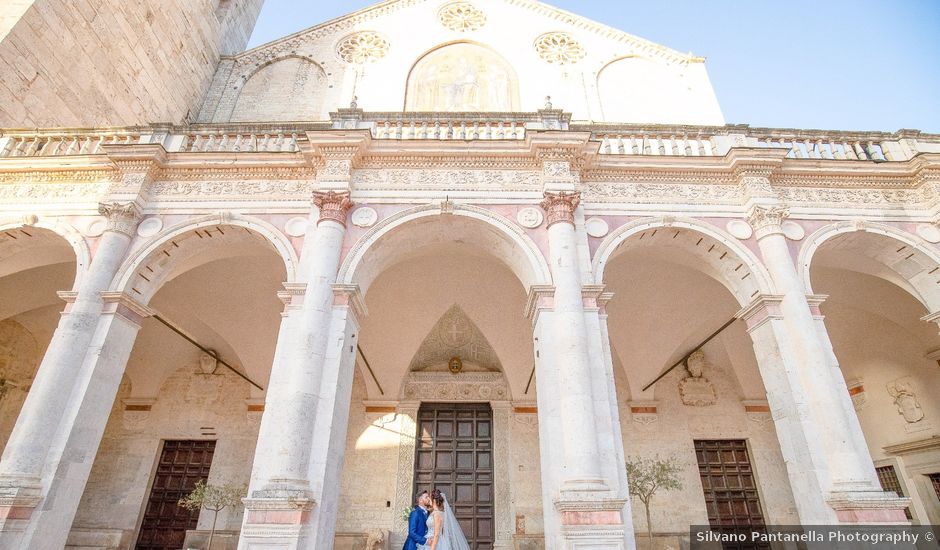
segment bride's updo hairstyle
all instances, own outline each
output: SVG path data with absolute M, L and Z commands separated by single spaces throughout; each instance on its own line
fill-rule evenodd
M 438 489 L 434 489 L 431 495 L 432 500 L 438 508 L 443 509 L 444 503 L 444 497 L 442 492 Z

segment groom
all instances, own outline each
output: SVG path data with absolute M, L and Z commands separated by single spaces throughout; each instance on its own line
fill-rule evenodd
M 431 502 L 428 492 L 426 490 L 419 493 L 416 498 L 417 505 L 410 514 L 409 518 L 408 535 L 402 550 L 417 550 L 418 547 L 426 545 L 430 543 L 430 539 L 426 537 L 427 531 L 427 519 Z

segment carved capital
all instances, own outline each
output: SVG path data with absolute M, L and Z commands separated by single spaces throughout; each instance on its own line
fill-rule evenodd
M 345 227 L 348 213 L 354 204 L 350 199 L 350 193 L 329 191 L 323 192 L 313 192 L 313 203 L 320 209 L 320 216 L 317 224 L 327 220 L 335 221 Z
M 142 216 L 142 212 L 139 206 L 133 202 L 122 203 L 114 202 L 108 203 L 99 203 L 98 212 L 108 219 L 106 230 L 121 233 L 133 238 L 135 234 L 137 226 L 140 221 Z
M 556 193 L 548 192 L 544 192 L 544 199 L 540 204 L 541 208 L 546 211 L 547 227 L 560 222 L 574 224 L 574 212 L 580 202 L 580 192 L 574 192 L 570 193 L 562 192 Z
M 764 206 L 756 205 L 750 211 L 747 216 L 747 221 L 753 228 L 758 238 L 769 234 L 778 233 L 782 233 L 782 223 L 789 215 L 789 209 L 785 206 Z

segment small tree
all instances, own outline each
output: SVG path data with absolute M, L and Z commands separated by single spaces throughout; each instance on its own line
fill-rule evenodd
M 650 548 L 652 550 L 652 532 L 650 508 L 651 498 L 660 490 L 670 491 L 683 489 L 679 476 L 681 469 L 677 459 L 673 456 L 666 459 L 637 457 L 629 459 L 626 464 L 630 494 L 637 497 L 644 504 L 647 524 L 647 530 Z
M 247 486 L 243 484 L 226 483 L 222 485 L 207 485 L 203 480 L 199 480 L 190 494 L 178 502 L 180 506 L 189 510 L 197 511 L 204 508 L 213 512 L 213 519 L 206 550 L 210 550 L 216 526 L 218 512 L 228 507 L 237 507 L 247 491 Z

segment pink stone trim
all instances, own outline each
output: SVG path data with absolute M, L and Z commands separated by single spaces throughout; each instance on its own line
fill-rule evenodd
M 566 511 L 562 513 L 562 525 L 618 525 L 622 523 L 619 512 L 614 511 Z
M 248 512 L 248 523 L 256 525 L 262 524 L 291 525 L 298 525 L 308 523 L 310 515 L 309 511 L 303 510 L 254 510 Z
M 17 506 L 0 506 L 0 520 L 5 520 L 9 519 L 16 520 L 25 520 L 30 518 L 33 510 L 33 507 Z
M 910 524 L 903 509 L 844 509 L 835 511 L 840 522 L 847 523 L 856 523 L 860 524 L 871 523 L 893 523 Z

